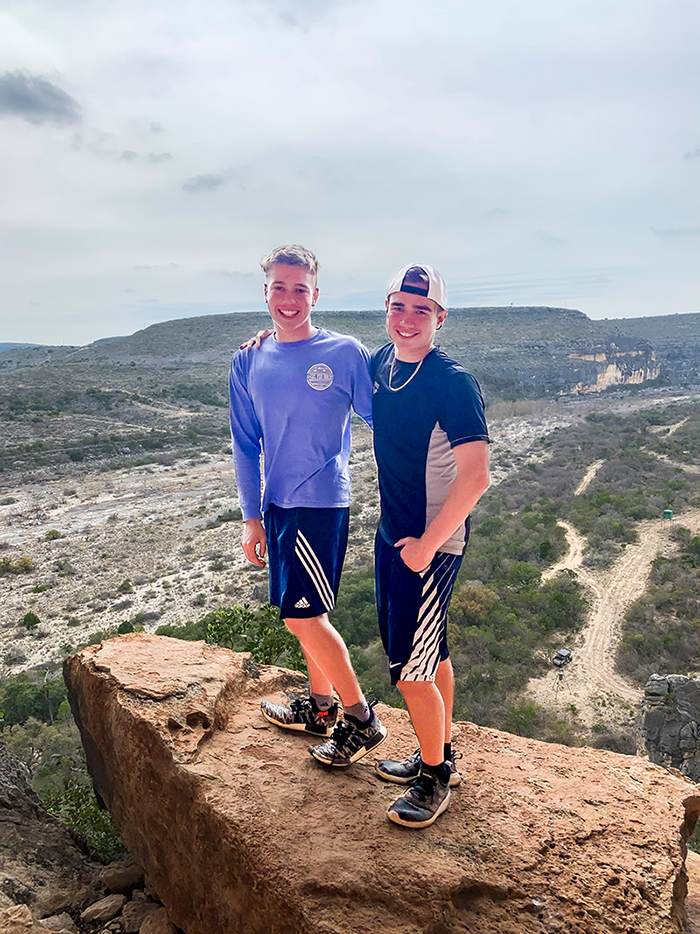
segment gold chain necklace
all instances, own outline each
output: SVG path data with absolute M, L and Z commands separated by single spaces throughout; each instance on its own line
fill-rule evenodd
M 394 375 L 396 359 L 395 350 L 394 351 L 388 381 L 388 387 L 390 391 L 397 392 L 406 387 L 416 375 L 420 369 L 425 358 L 424 356 L 419 362 L 416 368 L 406 381 L 401 385 L 397 387 L 392 387 L 392 380 Z

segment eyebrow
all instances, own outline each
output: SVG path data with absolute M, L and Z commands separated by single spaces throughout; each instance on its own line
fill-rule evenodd
M 294 283 L 290 286 L 293 288 L 302 288 L 310 291 L 309 287 L 304 283 L 298 282 L 300 283 Z M 277 285 L 285 285 L 286 283 L 282 280 L 273 280 L 268 284 L 272 286 Z
M 419 304 L 412 306 L 416 309 L 429 311 L 433 309 L 428 305 Z M 395 306 L 399 306 L 404 307 L 406 302 L 400 301 L 390 301 L 389 305 L 391 307 Z

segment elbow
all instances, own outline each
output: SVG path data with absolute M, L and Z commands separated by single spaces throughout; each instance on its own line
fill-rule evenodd
M 480 491 L 480 495 L 484 493 L 488 489 L 491 484 L 491 480 L 490 471 L 487 464 L 479 474 L 478 479 L 478 484 Z

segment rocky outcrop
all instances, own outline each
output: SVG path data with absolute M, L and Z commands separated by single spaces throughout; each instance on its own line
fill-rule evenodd
M 91 860 L 87 852 L 70 832 L 44 809 L 29 783 L 29 775 L 23 764 L 0 742 L 0 910 L 23 905 L 37 918 L 53 914 L 65 909 L 81 907 L 89 901 L 96 891 L 97 877 L 100 866 Z M 20 917 L 16 923 L 23 923 Z
M 618 335 L 614 339 L 610 337 L 604 345 L 592 346 L 570 353 L 569 358 L 573 361 L 585 361 L 588 365 L 588 370 L 583 379 L 576 383 L 571 391 L 577 393 L 599 392 L 617 385 L 639 385 L 648 381 L 657 379 L 661 373 L 661 367 L 650 342 Z
M 378 782 L 367 759 L 342 772 L 325 770 L 307 755 L 305 736 L 278 731 L 258 717 L 259 698 L 281 692 L 299 677 L 280 669 L 254 666 L 247 656 L 203 644 L 133 633 L 86 649 L 66 661 L 65 674 L 93 776 L 133 856 L 141 863 L 173 922 L 189 934 L 358 934 L 382 930 L 386 934 L 528 934 L 533 932 L 668 934 L 682 930 L 686 887 L 684 843 L 700 812 L 700 789 L 648 762 L 596 749 L 569 749 L 458 723 L 456 732 L 464 781 L 454 792 L 451 807 L 432 828 L 416 834 L 387 822 L 384 815 L 398 788 Z M 391 756 L 411 751 L 415 742 L 404 711 L 380 708 L 391 734 L 382 751 Z
M 675 768 L 694 782 L 700 782 L 700 681 L 681 675 L 663 675 L 653 674 L 646 685 L 640 716 L 639 729 L 642 740 L 641 751 L 647 754 L 652 762 L 670 768 Z

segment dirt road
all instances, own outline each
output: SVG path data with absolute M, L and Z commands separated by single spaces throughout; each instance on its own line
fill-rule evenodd
M 571 569 L 589 590 L 591 601 L 588 623 L 571 648 L 574 656 L 572 663 L 561 672 L 553 669 L 542 678 L 530 681 L 526 692 L 543 706 L 561 713 L 575 707 L 581 720 L 588 725 L 598 722 L 624 723 L 641 699 L 642 692 L 614 671 L 614 662 L 621 621 L 627 608 L 644 592 L 653 560 L 660 553 L 671 553 L 675 547 L 670 538 L 671 525 L 667 520 L 656 519 L 640 523 L 638 543 L 627 546 L 619 559 L 608 569 L 592 571 L 581 566 L 585 540 L 569 523 L 560 522 L 566 533 L 569 549 L 567 555 L 542 576 L 545 580 L 565 569 Z M 676 517 L 678 521 L 696 534 L 700 523 L 700 509 Z

